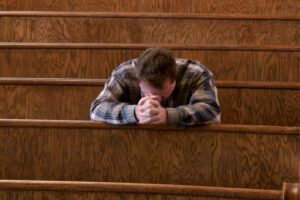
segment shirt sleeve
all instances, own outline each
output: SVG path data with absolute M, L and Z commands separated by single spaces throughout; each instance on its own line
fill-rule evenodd
M 200 78 L 196 82 L 194 91 L 192 94 L 188 105 L 184 105 L 173 108 L 166 108 L 168 117 L 169 124 L 182 127 L 192 126 L 201 124 L 205 124 L 220 123 L 220 106 L 218 100 L 217 88 L 216 87 L 212 80 L 212 74 L 206 73 Z
M 106 122 L 112 124 L 131 124 L 137 122 L 135 115 L 135 109 L 136 105 L 132 105 L 121 100 L 126 99 L 126 84 L 116 75 L 112 75 L 106 82 L 104 88 L 93 103 L 91 104 L 90 113 L 90 118 L 93 120 Z

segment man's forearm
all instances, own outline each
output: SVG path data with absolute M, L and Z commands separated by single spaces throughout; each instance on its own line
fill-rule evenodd
M 180 106 L 176 108 L 166 108 L 167 112 L 167 115 L 168 123 L 172 125 L 186 126 L 190 126 L 198 124 L 216 123 L 220 123 L 220 109 L 217 103 L 215 103 L 215 106 L 210 105 L 206 103 L 196 103 L 198 104 Z
M 129 124 L 136 123 L 137 121 L 134 112 L 136 105 L 130 105 L 126 103 L 105 102 L 100 102 L 102 103 L 98 103 L 98 105 L 93 105 L 91 108 L 90 115 L 91 120 L 102 121 L 112 124 Z

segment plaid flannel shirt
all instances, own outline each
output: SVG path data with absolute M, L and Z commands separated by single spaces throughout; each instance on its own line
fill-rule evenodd
M 179 58 L 176 58 L 177 70 L 176 86 L 173 92 L 167 101 L 163 106 L 166 110 L 168 123 L 175 126 L 180 126 L 182 127 L 203 124 L 220 123 L 220 108 L 217 93 L 217 89 L 212 79 L 212 73 L 200 63 L 196 61 Z M 103 90 L 92 104 L 90 110 L 90 116 L 92 120 L 102 121 L 113 124 L 130 124 L 137 123 L 137 120 L 135 116 L 135 108 L 138 102 L 144 95 L 140 89 L 139 85 L 139 81 L 136 75 L 136 65 L 137 59 L 133 59 L 119 65 L 112 73 L 106 82 Z

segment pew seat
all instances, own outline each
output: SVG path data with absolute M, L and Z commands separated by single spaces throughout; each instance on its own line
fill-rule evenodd
M 299 174 L 300 127 L 240 125 L 213 125 L 186 129 L 171 127 L 142 125 L 114 126 L 99 122 L 67 120 L 40 120 L 0 119 L 0 179 L 23 180 L 50 180 L 73 181 L 118 182 L 175 184 L 192 185 L 200 185 L 224 187 L 236 187 L 262 189 L 280 189 L 283 182 L 297 182 Z

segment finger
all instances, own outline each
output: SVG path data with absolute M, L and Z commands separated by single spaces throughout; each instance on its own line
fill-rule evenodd
M 143 118 L 137 123 L 142 124 L 149 124 L 151 122 L 151 118 Z
M 165 124 L 166 122 L 166 112 L 163 108 L 162 110 L 160 107 L 156 109 L 157 113 L 156 115 L 151 116 L 151 119 L 150 124 Z
M 143 110 L 143 112 L 139 115 L 142 117 L 146 118 L 151 117 L 160 113 L 159 112 L 157 109 L 148 108 L 150 109 Z
M 152 110 L 150 114 L 148 111 L 147 111 L 143 113 L 141 113 L 140 117 L 141 117 L 139 122 L 144 124 L 145 123 L 151 123 L 154 119 L 156 122 L 157 118 L 157 117 L 159 113 L 157 110 L 153 110 L 153 112 Z
M 152 116 L 148 123 L 151 124 L 161 124 L 162 122 L 160 115 L 154 115 L 156 116 Z
M 144 104 L 146 107 L 147 108 L 152 107 L 156 107 L 160 106 L 160 103 L 158 101 L 151 99 L 149 99 L 145 101 Z
M 161 101 L 161 97 L 157 95 L 151 95 L 150 98 L 159 102 Z
M 149 109 L 155 109 L 159 106 L 155 103 L 146 101 L 143 105 L 140 105 L 140 108 L 141 112 L 144 112 L 148 110 Z
M 141 118 L 144 119 L 140 121 L 143 123 L 152 124 L 164 124 L 165 122 L 162 116 L 163 115 L 157 114 L 155 115 L 153 115 L 149 117 L 145 117 Z
M 142 105 L 151 97 L 147 96 L 144 96 L 146 97 L 141 98 L 138 103 L 138 105 Z

